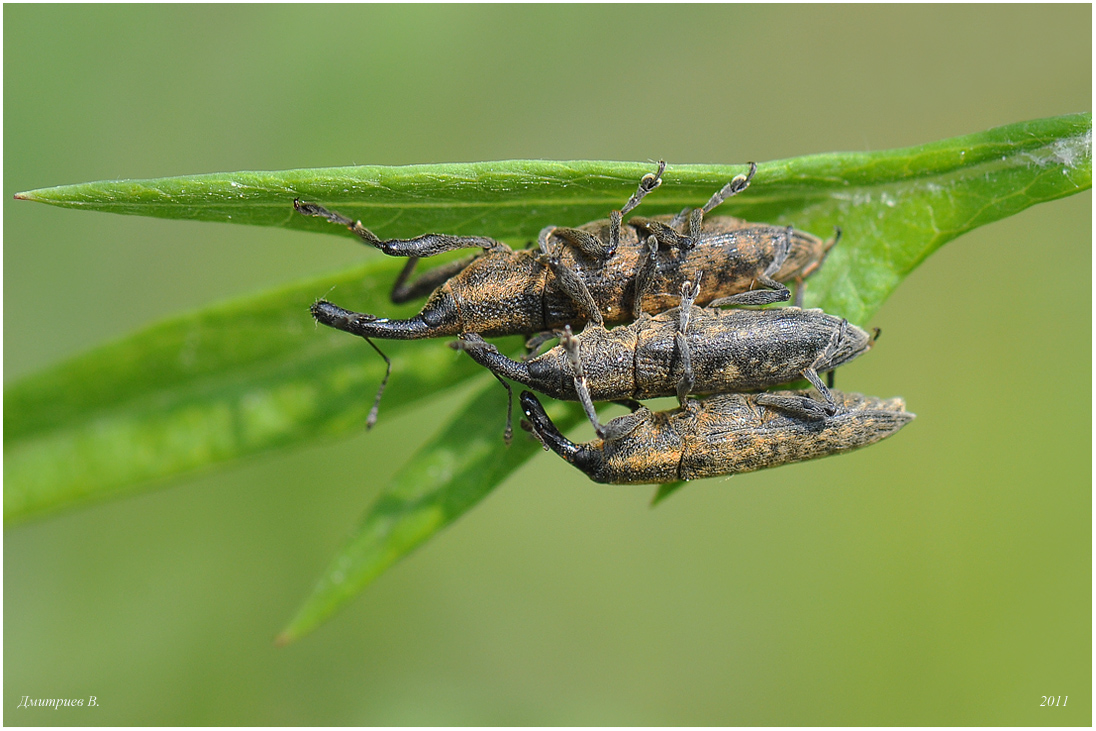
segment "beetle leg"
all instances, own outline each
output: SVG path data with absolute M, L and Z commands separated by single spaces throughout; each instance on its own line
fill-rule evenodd
M 621 215 L 625 215 L 638 206 L 644 197 L 661 185 L 662 181 L 662 176 L 666 167 L 665 161 L 660 160 L 657 164 L 657 170 L 653 173 L 648 173 L 642 176 L 636 192 L 629 199 L 620 211 Z
M 451 302 L 434 308 L 440 317 L 429 323 L 422 313 L 403 320 L 380 318 L 370 314 L 350 311 L 324 300 L 319 300 L 311 305 L 310 312 L 316 321 L 327 326 L 365 338 L 374 337 L 389 339 L 418 339 L 458 334 L 460 330 L 460 322 L 453 310 Z
M 562 263 L 557 253 L 551 250 L 548 243 L 556 228 L 550 226 L 543 229 L 537 237 L 541 252 L 540 260 L 553 272 L 561 288 L 577 306 L 580 314 L 590 323 L 603 325 L 603 318 L 591 293 L 579 274 Z
M 629 221 L 629 225 L 642 229 L 655 238 L 659 244 L 668 248 L 686 249 L 691 248 L 692 245 L 688 236 L 681 233 L 672 226 L 660 221 L 639 217 L 634 217 Z
M 610 211 L 609 242 L 604 242 L 596 235 L 584 229 L 559 227 L 554 229 L 552 233 L 574 246 L 591 258 L 603 260 L 613 255 L 619 246 L 623 216 L 635 208 L 646 195 L 661 185 L 661 177 L 666 165 L 664 161 L 659 161 L 657 172 L 645 174 L 641 179 L 636 192 L 629 199 L 621 210 Z
M 825 410 L 831 415 L 836 412 L 837 406 L 826 385 L 823 385 L 816 369 L 819 365 L 828 361 L 833 355 L 842 340 L 847 336 L 848 322 L 843 319 L 839 325 L 835 328 L 826 346 L 816 358 L 812 365 L 802 374 L 813 385 L 825 401 Z M 829 387 L 833 387 L 833 370 L 828 372 Z
M 649 236 L 646 240 L 643 249 L 640 253 L 641 260 L 639 269 L 636 276 L 635 291 L 633 303 L 633 318 L 638 320 L 643 312 L 642 305 L 642 298 L 651 283 L 656 270 L 658 245 L 657 239 L 653 236 Z
M 697 272 L 696 283 L 684 282 L 681 287 L 681 301 L 679 309 L 679 332 L 685 335 L 691 318 L 691 309 L 699 295 L 700 289 L 700 281 L 704 272 Z
M 619 244 L 621 233 L 621 222 L 624 216 L 638 206 L 644 197 L 661 185 L 666 163 L 660 160 L 655 173 L 647 173 L 641 179 L 636 192 L 629 199 L 621 210 L 610 212 L 610 249 L 614 251 Z
M 748 187 L 757 169 L 756 163 L 750 161 L 748 174 L 735 176 L 731 181 L 713 195 L 702 208 L 693 210 L 689 216 L 688 241 L 686 248 L 690 248 L 699 242 L 702 232 L 702 224 L 703 216 L 709 213 L 727 199 L 743 191 Z
M 419 261 L 419 257 L 411 257 L 395 281 L 390 297 L 393 303 L 400 304 L 426 296 L 468 266 L 477 256 L 472 256 L 437 267 L 421 275 L 408 285 L 407 282 Z
M 827 252 L 839 243 L 842 237 L 843 233 L 842 229 L 838 226 L 834 225 L 834 235 L 832 239 L 824 244 L 824 247 Z
M 621 228 L 623 216 L 622 211 L 612 210 L 609 215 L 610 222 L 608 251 L 610 255 L 616 251 L 619 246 L 621 235 Z
M 831 415 L 826 410 L 825 406 L 809 396 L 786 396 L 769 393 L 759 393 L 755 398 L 756 404 L 781 410 L 808 421 L 823 421 Z
M 561 344 L 564 348 L 568 363 L 572 371 L 576 393 L 581 404 L 597 435 L 604 438 L 606 433 L 605 428 L 599 422 L 592 400 L 587 379 L 584 373 L 581 357 L 581 347 L 579 339 L 572 334 L 571 328 L 568 324 L 564 329 L 561 338 Z
M 757 165 L 753 162 L 748 163 L 750 169 L 746 175 L 739 175 L 734 178 L 719 191 L 714 194 L 702 209 L 703 214 L 709 213 L 728 198 L 733 196 L 745 190 L 749 185 L 757 170 Z
M 660 244 L 674 248 L 691 249 L 699 242 L 702 232 L 703 216 L 711 211 L 727 199 L 743 191 L 748 187 L 757 169 L 756 163 L 750 162 L 748 174 L 736 176 L 712 196 L 702 208 L 694 209 L 685 209 L 674 217 L 669 224 L 646 219 L 633 219 L 632 223 L 642 227 L 657 238 Z M 676 229 L 687 221 L 687 234 L 683 235 Z
M 838 326 L 836 326 L 827 344 L 816 358 L 811 367 L 816 368 L 833 357 L 841 342 L 847 337 L 849 324 L 846 319 L 842 319 Z
M 548 260 L 548 265 L 557 278 L 561 288 L 572 300 L 576 305 L 581 315 L 590 323 L 597 325 L 603 325 L 603 318 L 597 305 L 587 286 L 578 273 L 561 263 L 558 258 L 553 257 Z
M 603 441 L 608 442 L 620 439 L 631 434 L 642 421 L 649 419 L 650 412 L 644 409 L 637 411 L 614 418 L 604 425 L 600 434 Z
M 587 379 L 584 373 L 581 356 L 579 339 L 573 335 L 570 326 L 565 326 L 561 336 L 561 344 L 564 348 L 568 361 L 573 373 L 576 394 L 597 434 L 603 441 L 612 441 L 630 435 L 644 418 L 648 418 L 648 413 L 639 402 L 630 399 L 620 402 L 630 408 L 632 413 L 615 418 L 603 426 L 599 421 L 592 400 Z
M 582 229 L 561 227 L 553 229 L 553 234 L 563 239 L 569 244 L 577 248 L 589 257 L 601 260 L 608 259 L 615 251 L 616 245 L 611 242 L 607 245 L 600 238 L 588 231 Z
M 791 296 L 790 290 L 782 283 L 771 278 L 777 274 L 786 261 L 791 248 L 791 238 L 794 232 L 794 228 L 789 226 L 784 231 L 784 235 L 780 237 L 774 245 L 774 257 L 763 273 L 756 278 L 756 282 L 767 289 L 761 290 L 753 290 L 723 298 L 719 298 L 710 302 L 708 306 L 728 306 L 765 305 L 789 300 Z
M 504 244 L 488 237 L 470 236 L 456 236 L 444 234 L 426 234 L 409 239 L 398 239 L 382 240 L 362 225 L 360 221 L 356 221 L 318 205 L 294 199 L 294 208 L 302 215 L 324 218 L 332 223 L 344 226 L 364 242 L 391 256 L 418 257 L 427 257 L 462 248 L 481 248 L 485 250 L 510 249 Z
M 546 226 L 539 232 L 537 241 L 541 259 L 546 259 L 554 255 L 555 251 L 549 247 L 549 240 L 555 231 L 557 227 L 553 226 Z
M 559 336 L 558 332 L 554 330 L 548 330 L 535 334 L 526 340 L 525 346 L 527 351 L 521 360 L 529 360 L 541 354 L 541 349 L 545 344 Z
M 702 233 L 703 209 L 693 209 L 690 214 L 688 221 L 688 234 L 684 248 L 692 248 L 699 242 Z
M 687 395 L 692 392 L 695 385 L 695 378 L 691 362 L 691 351 L 688 344 L 686 335 L 691 313 L 691 309 L 700 291 L 700 281 L 702 272 L 698 274 L 696 283 L 684 282 L 681 289 L 681 303 L 679 309 L 679 327 L 675 335 L 675 343 L 682 370 L 682 374 L 676 389 L 678 399 L 680 404 L 685 407 Z
M 718 298 L 708 303 L 708 307 L 741 306 L 761 306 L 790 300 L 791 296 L 790 290 L 782 284 L 773 280 L 769 280 L 775 286 L 771 289 L 765 289 L 753 290 L 722 298 Z
M 761 276 L 759 276 L 757 281 L 767 287 L 774 289 L 782 288 L 787 289 L 784 285 L 772 279 L 782 268 L 790 253 L 792 238 L 794 234 L 794 228 L 789 226 L 784 230 L 784 234 L 774 245 L 774 257 Z
M 758 279 L 759 283 L 771 289 L 787 291 L 787 287 L 773 278 L 777 275 L 789 256 L 791 249 L 794 229 L 791 225 L 784 230 L 784 236 L 776 243 L 774 257 L 763 273 Z
M 832 395 L 819 376 L 816 370 L 812 367 L 804 371 L 803 375 L 821 395 L 826 403 L 819 403 L 819 408 L 823 409 L 827 416 L 831 416 L 836 412 L 837 406 Z
M 688 219 L 692 209 L 690 207 L 686 207 L 672 218 L 668 226 L 676 230 L 680 228 Z

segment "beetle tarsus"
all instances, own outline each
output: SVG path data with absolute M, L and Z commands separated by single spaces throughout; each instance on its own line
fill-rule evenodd
M 361 220 L 354 220 L 316 204 L 294 199 L 294 207 L 299 213 L 306 216 L 323 218 L 334 224 L 344 226 L 364 242 L 390 256 L 405 257 L 427 257 L 462 248 L 480 248 L 486 250 L 510 250 L 505 244 L 487 237 L 428 233 L 409 239 L 395 239 L 383 240 L 361 224 Z

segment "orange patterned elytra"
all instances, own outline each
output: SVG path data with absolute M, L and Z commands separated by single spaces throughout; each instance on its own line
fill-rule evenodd
M 914 418 L 900 398 L 885 400 L 853 393 L 830 391 L 837 409 L 830 416 L 819 412 L 812 418 L 805 417 L 800 409 L 812 410 L 814 401 L 805 390 L 750 394 L 720 394 L 701 401 L 691 400 L 682 408 L 654 413 L 642 407 L 609 423 L 613 436 L 578 445 L 568 440 L 555 427 L 532 392 L 521 393 L 521 403 L 528 422 L 522 422 L 544 444 L 597 482 L 617 484 L 658 484 L 747 472 L 837 454 L 867 446 L 894 434 Z

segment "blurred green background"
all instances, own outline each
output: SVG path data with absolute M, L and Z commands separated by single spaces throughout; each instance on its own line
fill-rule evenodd
M 856 454 L 727 479 L 694 483 L 651 511 L 651 488 L 596 486 L 552 455 L 539 455 L 473 512 L 390 572 L 326 626 L 295 645 L 276 650 L 271 643 L 387 478 L 461 401 L 463 392 L 381 422 L 372 433 L 256 460 L 4 532 L 4 721 L 8 724 L 953 724 L 1087 725 L 1091 723 L 1091 195 L 1085 192 L 981 229 L 948 245 L 914 273 L 871 322 L 885 333 L 875 351 L 838 373 L 838 387 L 884 396 L 902 395 L 919 418 L 892 440 Z M 738 163 L 838 150 L 876 150 L 922 143 L 1024 120 L 1091 109 L 1091 6 L 868 7 L 48 6 L 4 6 L 4 382 L 171 314 L 342 267 L 372 255 L 347 239 L 270 229 L 113 216 L 11 201 L 16 191 L 67 183 L 249 169 L 536 158 Z M 98 697 L 99 708 L 65 710 L 15 708 L 22 698 Z M 1066 708 L 1039 708 L 1042 695 L 1070 696 Z

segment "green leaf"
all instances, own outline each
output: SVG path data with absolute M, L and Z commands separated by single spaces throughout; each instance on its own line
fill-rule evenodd
M 258 452 L 361 428 L 384 366 L 363 341 L 311 325 L 306 308 L 336 285 L 339 305 L 401 317 L 416 309 L 395 307 L 384 300 L 401 262 L 378 260 L 362 268 L 175 318 L 11 385 L 5 392 L 5 521 L 20 520 Z M 761 164 L 750 191 L 727 202 L 719 212 L 798 227 L 824 237 L 839 225 L 845 236 L 808 287 L 806 302 L 863 325 L 906 275 L 938 247 L 968 230 L 1091 187 L 1091 117 L 1084 113 L 1017 124 L 913 148 L 869 153 L 832 153 Z M 347 234 L 344 229 L 293 214 L 292 198 L 311 199 L 361 219 L 381 236 L 407 236 L 429 231 L 487 235 L 522 244 L 548 223 L 571 225 L 602 217 L 625 200 L 651 163 L 509 161 L 463 165 L 366 167 L 192 176 L 150 181 L 104 182 L 31 191 L 16 197 L 67 206 L 131 214 L 281 226 Z M 497 385 L 472 403 L 408 462 L 379 499 L 284 637 L 299 637 L 389 566 L 480 499 L 532 451 L 520 434 L 508 450 L 498 437 L 498 409 L 480 402 L 502 397 Z M 396 373 L 382 407 L 382 416 L 477 373 L 471 361 L 436 342 L 384 343 Z M 644 215 L 701 203 L 743 166 L 670 165 L 662 188 L 643 202 Z M 565 424 L 577 418 L 574 406 L 557 406 Z
M 416 236 L 426 231 L 487 235 L 523 243 L 548 224 L 573 224 L 606 217 L 608 210 L 619 207 L 654 163 L 587 161 L 502 161 L 478 163 L 401 166 L 362 166 L 265 172 L 220 173 L 145 180 L 104 181 L 42 189 L 16 194 L 17 198 L 88 210 L 168 218 L 277 226 L 352 236 L 349 232 L 318 219 L 296 215 L 289 204 L 296 198 L 322 203 L 363 222 L 382 237 Z M 854 211 L 895 214 L 895 206 L 913 201 L 893 194 L 910 190 L 925 194 L 929 183 L 948 188 L 961 181 L 973 186 L 969 194 L 1007 189 L 1008 181 L 995 178 L 1000 171 L 1011 169 L 1075 170 L 1071 181 L 1050 181 L 1025 193 L 1026 184 L 1013 193 L 1029 200 L 1018 207 L 1002 201 L 1010 212 L 1085 188 L 1091 114 L 1076 114 L 999 127 L 986 132 L 904 149 L 864 153 L 829 153 L 761 164 L 748 195 L 735 196 L 718 210 L 756 221 L 788 222 L 826 236 L 835 222 L 848 229 L 850 222 L 835 216 Z M 744 170 L 744 165 L 670 165 L 659 191 L 642 202 L 643 215 L 672 212 L 706 201 L 713 191 Z M 987 211 L 979 226 L 1002 217 Z
M 686 484 L 683 480 L 659 485 L 656 489 L 656 491 L 652 498 L 651 507 L 654 507 L 660 503 L 672 494 L 676 492 Z
M 519 432 L 510 446 L 504 448 L 499 429 L 507 403 L 505 391 L 492 377 L 442 433 L 411 457 L 378 498 L 355 533 L 323 575 L 312 594 L 276 642 L 283 645 L 311 631 L 381 573 L 476 504 L 541 447 L 540 443 Z M 573 427 L 585 416 L 577 404 L 555 402 L 547 406 L 554 421 L 564 430 Z
M 334 287 L 343 303 L 363 309 L 410 313 L 415 307 L 392 308 L 384 295 L 402 263 L 382 258 L 348 272 L 294 285 L 167 320 L 18 382 L 5 390 L 4 428 L 5 522 L 16 521 L 119 491 L 242 456 L 321 437 L 362 429 L 386 365 L 363 340 L 315 325 L 309 314 L 309 305 Z M 482 372 L 469 359 L 437 342 L 415 344 L 397 341 L 383 344 L 396 373 L 382 403 L 382 416 Z

